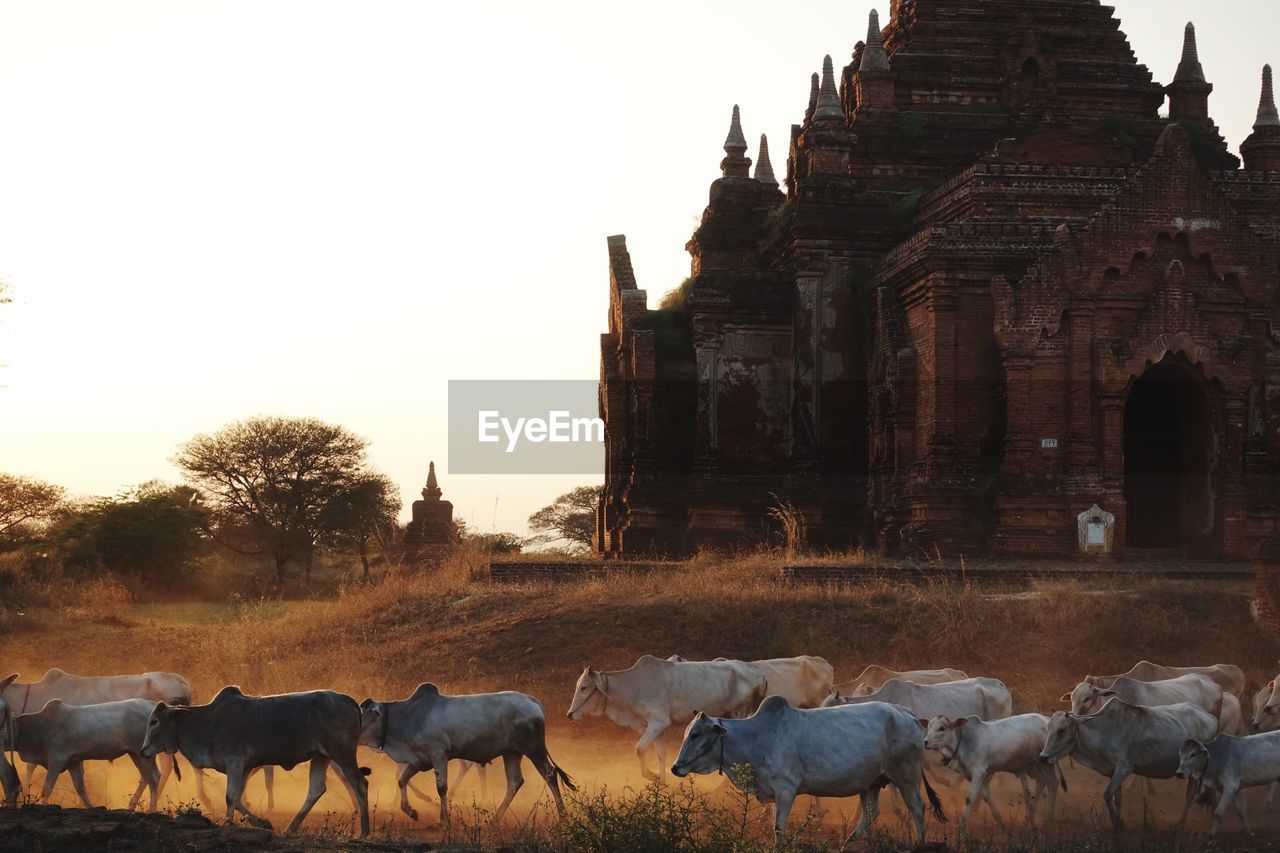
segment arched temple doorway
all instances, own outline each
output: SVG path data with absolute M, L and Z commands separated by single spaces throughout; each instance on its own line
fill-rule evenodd
M 1138 549 L 1181 549 L 1193 556 L 1207 556 L 1215 530 L 1215 511 L 1211 480 L 1214 450 L 1209 397 L 1204 383 L 1181 358 L 1167 359 L 1148 368 L 1132 385 L 1124 411 L 1124 476 L 1126 547 Z

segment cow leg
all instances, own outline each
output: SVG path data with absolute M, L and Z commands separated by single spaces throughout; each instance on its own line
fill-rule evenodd
M 780 847 L 786 834 L 790 815 L 793 808 L 796 792 L 790 789 L 775 790 L 775 841 Z
M 842 846 L 846 846 L 852 841 L 866 833 L 879 814 L 879 788 L 872 788 L 860 794 L 861 817 L 851 834 L 846 838 Z
M 894 780 L 894 784 L 905 804 L 916 828 L 916 842 L 918 846 L 924 844 L 925 830 L 925 802 L 920 793 L 921 781 L 905 781 Z M 919 778 L 923 780 L 923 769 Z
M 191 765 L 192 773 L 195 778 L 195 782 L 198 800 L 204 805 L 206 809 L 212 813 L 214 810 L 214 805 L 205 788 L 205 770 Z M 178 759 L 178 755 L 174 753 L 173 758 L 175 766 Z
M 73 785 L 85 808 L 92 808 L 93 806 L 88 797 L 84 781 L 83 762 L 78 761 L 68 765 L 67 769 L 72 781 Z
M 275 806 L 274 793 L 274 780 L 275 770 L 274 766 L 269 765 L 262 768 L 261 767 L 267 796 L 267 812 L 274 811 Z
M 1196 780 L 1189 778 L 1187 782 L 1186 790 L 1184 798 L 1184 806 L 1181 815 L 1177 824 L 1177 831 L 1182 832 L 1191 806 L 1199 790 L 1199 785 Z M 1221 809 L 1225 810 L 1226 806 L 1224 804 Z
M 132 810 L 136 807 L 140 798 L 144 785 L 150 790 L 150 811 L 155 812 L 157 807 L 159 789 L 162 782 L 162 777 L 155 758 L 146 758 L 138 754 L 130 753 L 129 755 L 140 775 L 140 782 L 129 803 L 128 808 Z
M 1228 783 L 1223 786 L 1219 800 L 1215 808 L 1209 830 L 1209 835 L 1214 836 L 1223 817 L 1230 806 L 1238 790 L 1234 785 Z
M 226 801 L 226 822 L 230 824 L 237 810 L 247 818 L 251 824 L 260 828 L 273 829 L 270 822 L 251 813 L 244 804 L 242 797 L 246 779 L 246 769 L 242 766 L 236 765 L 227 767 L 225 772 L 227 780 Z
M 982 796 L 993 816 L 997 825 L 1002 831 L 1006 829 L 1005 823 L 996 806 L 990 792 L 989 785 L 991 776 L 988 773 L 981 790 Z
M 1268 787 L 1268 791 L 1265 804 L 1269 809 L 1274 809 L 1274 801 L 1277 789 L 1280 783 L 1276 782 L 1272 782 Z
M 65 769 L 63 764 L 52 762 L 44 768 L 46 774 L 42 788 L 41 797 L 41 802 L 47 803 L 52 793 L 57 777 Z
M 436 780 L 437 793 L 440 800 L 440 821 L 444 826 L 447 834 L 449 828 L 448 799 L 448 760 L 446 756 L 433 757 L 432 762 Z
M 398 779 L 398 784 L 400 799 L 400 809 L 412 820 L 417 821 L 419 818 L 418 812 L 409 804 L 407 792 L 410 779 L 419 772 L 412 764 L 404 764 Z
M 1247 817 L 1245 796 L 1242 790 L 1233 799 L 1235 810 L 1241 821 L 1245 831 L 1248 835 L 1254 835 L 1249 825 Z
M 419 787 L 411 782 L 407 783 L 407 790 L 414 793 L 425 802 L 429 804 L 433 802 L 433 798 L 429 794 Z M 411 766 L 404 763 L 396 763 L 397 775 L 397 780 Z M 417 771 L 409 774 L 411 778 Z M 404 805 L 401 809 L 404 810 Z M 407 801 L 407 794 L 405 798 Z
M 328 759 L 319 756 L 310 760 L 309 771 L 309 786 L 307 796 L 299 812 L 294 818 L 286 831 L 290 833 L 295 832 L 316 802 L 324 793 L 326 789 L 325 777 L 330 763 Z
M 544 749 L 539 752 L 527 755 L 535 768 L 546 782 L 551 792 L 559 814 L 563 816 L 565 812 L 565 808 L 559 785 L 559 776 L 556 768 L 548 753 Z
M 985 777 L 983 772 L 971 772 L 970 784 L 965 799 L 965 806 L 959 820 L 959 827 L 962 829 L 967 826 L 973 811 L 977 803 L 982 796 Z
M 504 753 L 503 757 L 505 773 L 507 781 L 507 788 L 504 798 L 495 812 L 494 820 L 495 824 L 500 820 L 524 782 L 521 767 L 523 756 L 519 753 Z
M 658 722 L 650 722 L 641 738 L 636 745 L 635 750 L 639 760 L 642 774 L 645 778 L 653 780 L 657 779 L 665 782 L 665 773 L 661 772 L 666 769 L 660 765 L 658 775 L 650 771 L 645 760 L 644 751 L 651 745 L 658 741 L 667 728 L 669 724 Z
M 177 756 L 166 752 L 161 752 L 155 758 L 156 764 L 160 772 L 160 776 L 157 785 L 157 797 L 164 788 L 173 770 L 173 767 L 177 760 Z
M 347 792 L 352 804 L 353 810 L 358 814 L 360 809 L 358 796 L 356 790 L 343 773 L 331 764 L 331 769 L 336 777 L 341 783 Z
M 1120 809 L 1121 801 L 1121 787 L 1131 772 L 1127 769 L 1117 768 L 1114 772 L 1106 789 L 1103 794 L 1104 802 L 1114 825 L 1118 829 L 1123 829 L 1123 822 Z
M 368 837 L 370 830 L 368 784 L 367 778 L 368 768 L 360 767 L 356 758 L 356 752 L 354 744 L 346 757 L 334 759 L 333 762 L 354 793 L 362 837 Z

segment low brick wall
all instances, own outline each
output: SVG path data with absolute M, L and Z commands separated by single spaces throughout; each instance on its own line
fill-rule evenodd
M 629 561 L 527 561 L 504 560 L 489 562 L 489 579 L 494 582 L 518 583 L 543 581 L 550 582 L 578 582 L 612 574 L 677 570 L 683 567 L 685 563 Z
M 1038 561 L 1030 560 L 968 564 L 962 568 L 953 564 L 912 563 L 874 566 L 847 564 L 797 564 L 784 566 L 781 571 L 782 579 L 789 583 L 817 585 L 834 585 L 862 583 L 872 578 L 911 582 L 945 579 L 992 583 L 1025 581 L 1033 579 L 1101 577 L 1133 577 L 1232 582 L 1253 581 L 1253 567 L 1243 563 L 1130 562 L 1106 562 Z

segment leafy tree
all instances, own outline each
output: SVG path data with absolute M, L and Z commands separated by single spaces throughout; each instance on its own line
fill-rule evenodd
M 215 433 L 198 435 L 181 446 L 173 460 L 200 491 L 214 515 L 214 527 L 219 541 L 242 553 L 270 555 L 274 559 L 277 584 L 284 583 L 288 563 L 304 557 L 308 564 L 315 545 L 329 530 L 326 519 L 343 515 L 336 509 L 368 475 L 366 452 L 368 442 L 340 427 L 316 419 L 262 416 L 232 423 Z
M 331 547 L 352 549 L 359 555 L 363 569 L 363 578 L 368 579 L 370 575 L 369 548 L 371 542 L 388 543 L 395 528 L 401 503 L 396 485 L 383 474 L 364 473 L 345 491 L 337 495 L 319 514 L 318 538 Z
M 575 546 L 591 547 L 596 526 L 596 513 L 600 490 L 594 486 L 581 486 L 561 495 L 551 504 L 532 514 L 527 521 L 530 529 L 536 533 L 535 541 L 546 543 L 563 541 Z
M 150 482 L 118 497 L 100 499 L 83 507 L 70 509 L 66 519 L 58 525 L 55 538 L 66 550 L 68 563 L 85 568 L 100 568 L 121 575 L 132 575 L 146 581 L 171 586 L 181 581 L 194 567 L 197 559 L 209 545 L 204 533 L 208 512 L 200 505 L 199 494 L 188 486 L 171 486 L 158 482 Z
M 15 545 L 36 535 L 42 527 L 54 516 L 55 512 L 65 499 L 65 491 L 62 487 L 31 478 L 0 473 L 0 547 Z

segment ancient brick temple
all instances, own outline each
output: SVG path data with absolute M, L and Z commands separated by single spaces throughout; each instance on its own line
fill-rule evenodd
M 411 506 L 411 520 L 407 523 L 403 540 L 405 551 L 405 563 L 412 565 L 435 565 L 457 545 L 457 534 L 453 520 L 453 504 L 442 499 L 443 491 L 439 486 L 433 460 L 429 465 L 427 482 L 421 493 L 422 499 L 414 501 Z
M 771 535 L 770 508 L 788 502 L 804 515 L 811 547 L 864 546 L 907 553 L 1068 555 L 1077 552 L 1077 517 L 1095 505 L 1114 516 L 1114 553 L 1243 558 L 1280 525 L 1280 246 L 1280 129 L 1267 68 L 1255 130 L 1233 157 L 1210 115 L 1210 92 L 1190 24 L 1174 80 L 1163 86 L 1136 59 L 1110 8 L 1090 0 L 896 0 L 883 31 L 875 14 L 849 65 L 814 75 L 805 117 L 791 132 L 784 187 L 777 185 L 762 136 L 754 172 L 736 106 L 721 168 L 700 225 L 691 238 L 692 276 L 655 311 L 635 280 L 623 236 L 609 238 L 611 293 L 608 332 L 602 336 L 601 410 L 606 422 L 606 483 L 598 514 L 598 547 L 607 554 L 685 553 L 702 546 L 735 546 Z

